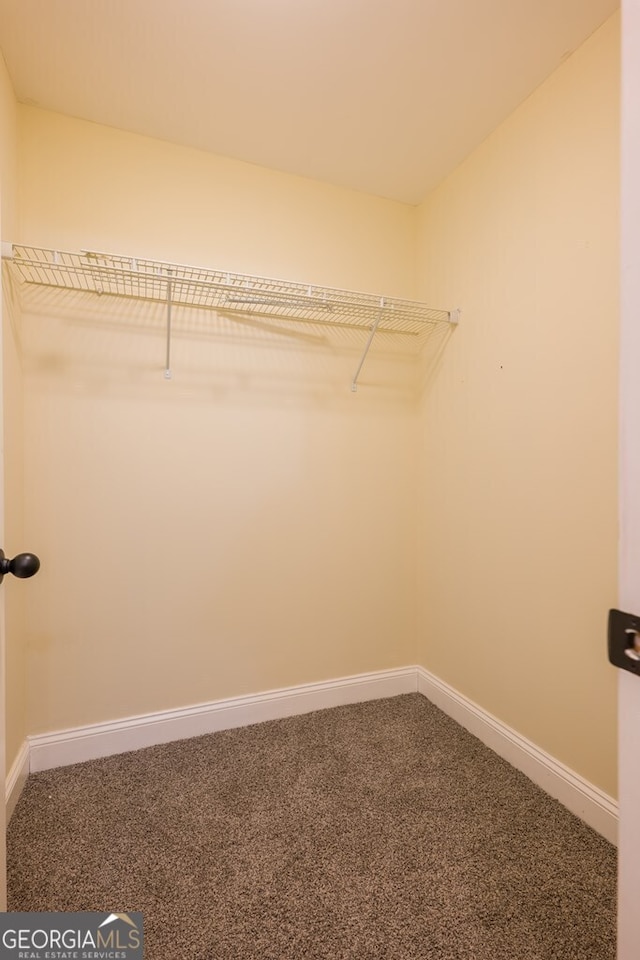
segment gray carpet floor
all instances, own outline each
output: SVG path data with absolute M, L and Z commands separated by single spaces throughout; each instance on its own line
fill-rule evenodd
M 31 775 L 8 830 L 9 910 L 143 911 L 146 960 L 514 960 L 612 960 L 615 956 L 615 849 L 417 693 L 248 727 Z

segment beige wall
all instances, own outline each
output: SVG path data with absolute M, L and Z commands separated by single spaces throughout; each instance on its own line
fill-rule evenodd
M 618 286 L 618 153 L 619 19 L 614 16 L 433 193 L 420 210 L 420 297 L 444 303 L 456 302 L 463 310 L 461 322 L 425 392 L 422 414 L 421 494 L 423 535 L 419 564 L 421 607 L 418 661 L 610 794 L 615 794 L 615 674 L 606 661 L 606 613 L 616 600 L 616 490 Z
M 4 537 L 1 545 L 9 557 L 25 550 L 23 523 L 23 388 L 19 329 L 20 311 L 7 279 L 3 275 L 2 292 L 2 349 L 4 460 Z M 9 770 L 26 736 L 25 681 L 26 641 L 24 616 L 28 585 L 9 578 L 2 587 L 5 609 L 6 639 L 5 657 L 6 679 L 6 763 Z M 17 235 L 17 135 L 16 106 L 12 86 L 3 61 L 0 56 L 0 191 L 2 240 L 12 241 Z
M 26 386 L 26 540 L 44 559 L 29 598 L 28 731 L 37 732 L 418 661 L 611 794 L 615 793 L 614 677 L 604 656 L 605 612 L 616 596 L 616 434 L 618 21 L 614 17 L 417 209 L 20 106 L 20 240 L 64 249 L 92 248 L 425 299 L 435 306 L 463 308 L 462 323 L 433 363 L 433 350 L 424 362 L 422 404 L 415 404 L 415 365 L 396 355 L 373 357 L 357 396 L 347 390 L 359 344 L 348 338 L 322 346 L 177 314 L 172 382 L 162 379 L 162 310 L 35 292 L 22 321 Z
M 26 511 L 28 538 L 43 556 L 30 608 L 29 729 L 38 732 L 413 662 L 415 629 L 414 602 L 415 404 L 403 381 L 404 360 L 374 358 L 356 395 L 348 389 L 358 356 L 351 340 L 310 347 L 302 340 L 263 336 L 250 327 L 219 327 L 209 316 L 175 314 L 174 380 L 163 380 L 163 311 L 115 302 L 68 300 L 40 291 L 23 316 L 26 363 Z M 90 247 L 408 296 L 414 292 L 415 209 L 32 109 L 21 108 L 21 239 L 73 249 Z
M 30 244 L 73 249 L 80 243 L 86 248 L 210 266 L 229 270 L 408 297 L 414 294 L 415 208 L 195 150 L 20 105 L 21 135 L 21 238 Z

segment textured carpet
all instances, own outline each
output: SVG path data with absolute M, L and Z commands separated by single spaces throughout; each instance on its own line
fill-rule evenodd
M 17 806 L 8 832 L 9 910 L 143 911 L 147 960 L 413 960 L 613 960 L 615 953 L 615 849 L 416 693 L 258 725 L 32 775 Z

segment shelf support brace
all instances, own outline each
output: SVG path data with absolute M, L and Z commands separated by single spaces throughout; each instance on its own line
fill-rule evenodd
M 372 324 L 368 338 L 362 355 L 356 371 L 352 380 L 351 387 L 352 392 L 357 392 L 357 382 L 361 371 L 377 330 L 382 318 L 385 304 L 384 298 L 380 298 L 380 308 L 378 316 L 374 323 Z
M 171 280 L 168 278 L 167 285 L 167 295 L 166 299 L 167 303 L 167 323 L 166 346 L 166 352 L 164 378 L 168 380 L 172 379 L 172 373 L 170 364 L 171 356 L 171 328 L 172 294 L 172 287 Z

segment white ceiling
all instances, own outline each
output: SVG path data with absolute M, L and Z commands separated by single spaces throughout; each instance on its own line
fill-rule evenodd
M 618 7 L 618 0 L 0 0 L 0 43 L 19 100 L 59 112 L 405 202 L 417 203 Z

